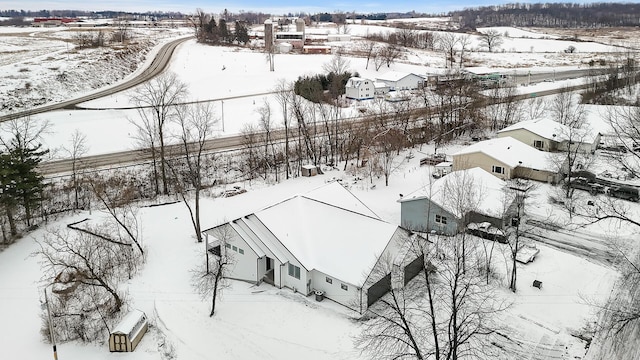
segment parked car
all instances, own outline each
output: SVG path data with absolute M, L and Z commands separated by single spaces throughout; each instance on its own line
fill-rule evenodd
M 568 185 L 572 188 L 588 191 L 593 195 L 600 193 L 605 193 L 605 189 L 603 185 L 594 182 L 590 182 L 587 178 L 582 177 L 572 178 Z
M 471 223 L 467 225 L 466 232 L 473 235 L 486 239 L 500 242 L 501 243 L 507 243 L 508 239 L 505 233 L 500 229 L 494 226 L 488 222 L 484 222 L 480 223 Z
M 640 197 L 639 189 L 634 187 L 629 186 L 615 185 L 610 187 L 609 187 L 607 192 L 609 196 L 631 201 L 637 202 Z

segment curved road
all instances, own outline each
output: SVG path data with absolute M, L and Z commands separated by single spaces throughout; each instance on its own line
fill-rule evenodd
M 74 108 L 78 104 L 113 94 L 131 88 L 149 80 L 162 72 L 168 64 L 176 48 L 184 42 L 192 38 L 192 36 L 177 39 L 169 42 L 162 46 L 151 63 L 146 69 L 136 76 L 128 80 L 111 87 L 83 96 L 73 99 L 57 103 L 51 104 L 20 112 L 0 116 L 0 122 L 2 122 L 18 118 L 60 109 L 65 109 Z

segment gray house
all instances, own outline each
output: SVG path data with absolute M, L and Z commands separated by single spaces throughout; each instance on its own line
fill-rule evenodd
M 477 167 L 470 169 L 455 171 L 444 176 L 408 195 L 399 200 L 401 207 L 401 225 L 410 230 L 421 232 L 434 232 L 449 235 L 453 235 L 463 230 L 468 223 L 475 222 L 489 222 L 495 226 L 502 228 L 509 218 L 512 212 L 514 200 L 510 193 L 504 190 L 508 183 Z

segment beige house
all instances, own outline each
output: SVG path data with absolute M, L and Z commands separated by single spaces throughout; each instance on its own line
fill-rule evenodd
M 580 129 L 572 128 L 549 119 L 523 121 L 510 126 L 498 131 L 498 138 L 511 137 L 539 150 L 550 152 L 565 151 L 568 149 L 570 144 L 575 144 L 581 148 L 580 151 L 587 153 L 593 153 L 596 149 L 600 141 L 601 134 L 592 130 L 587 126 Z
M 564 167 L 554 163 L 548 153 L 540 151 L 526 144 L 511 137 L 502 137 L 476 143 L 453 154 L 453 171 L 468 169 L 479 167 L 499 178 L 504 179 L 522 178 L 546 182 L 556 183 L 559 179 L 558 170 Z

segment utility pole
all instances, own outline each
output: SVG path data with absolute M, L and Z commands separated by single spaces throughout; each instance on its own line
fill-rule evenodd
M 222 132 L 224 133 L 225 130 L 224 125 L 224 100 L 221 100 L 221 110 L 222 116 L 221 114 L 222 126 Z
M 55 337 L 55 333 L 54 333 L 52 320 L 49 302 L 48 299 L 46 288 L 45 287 L 44 291 L 48 317 L 48 321 L 50 336 L 53 348 L 53 350 L 54 360 L 58 359 L 57 355 L 57 351 Z

